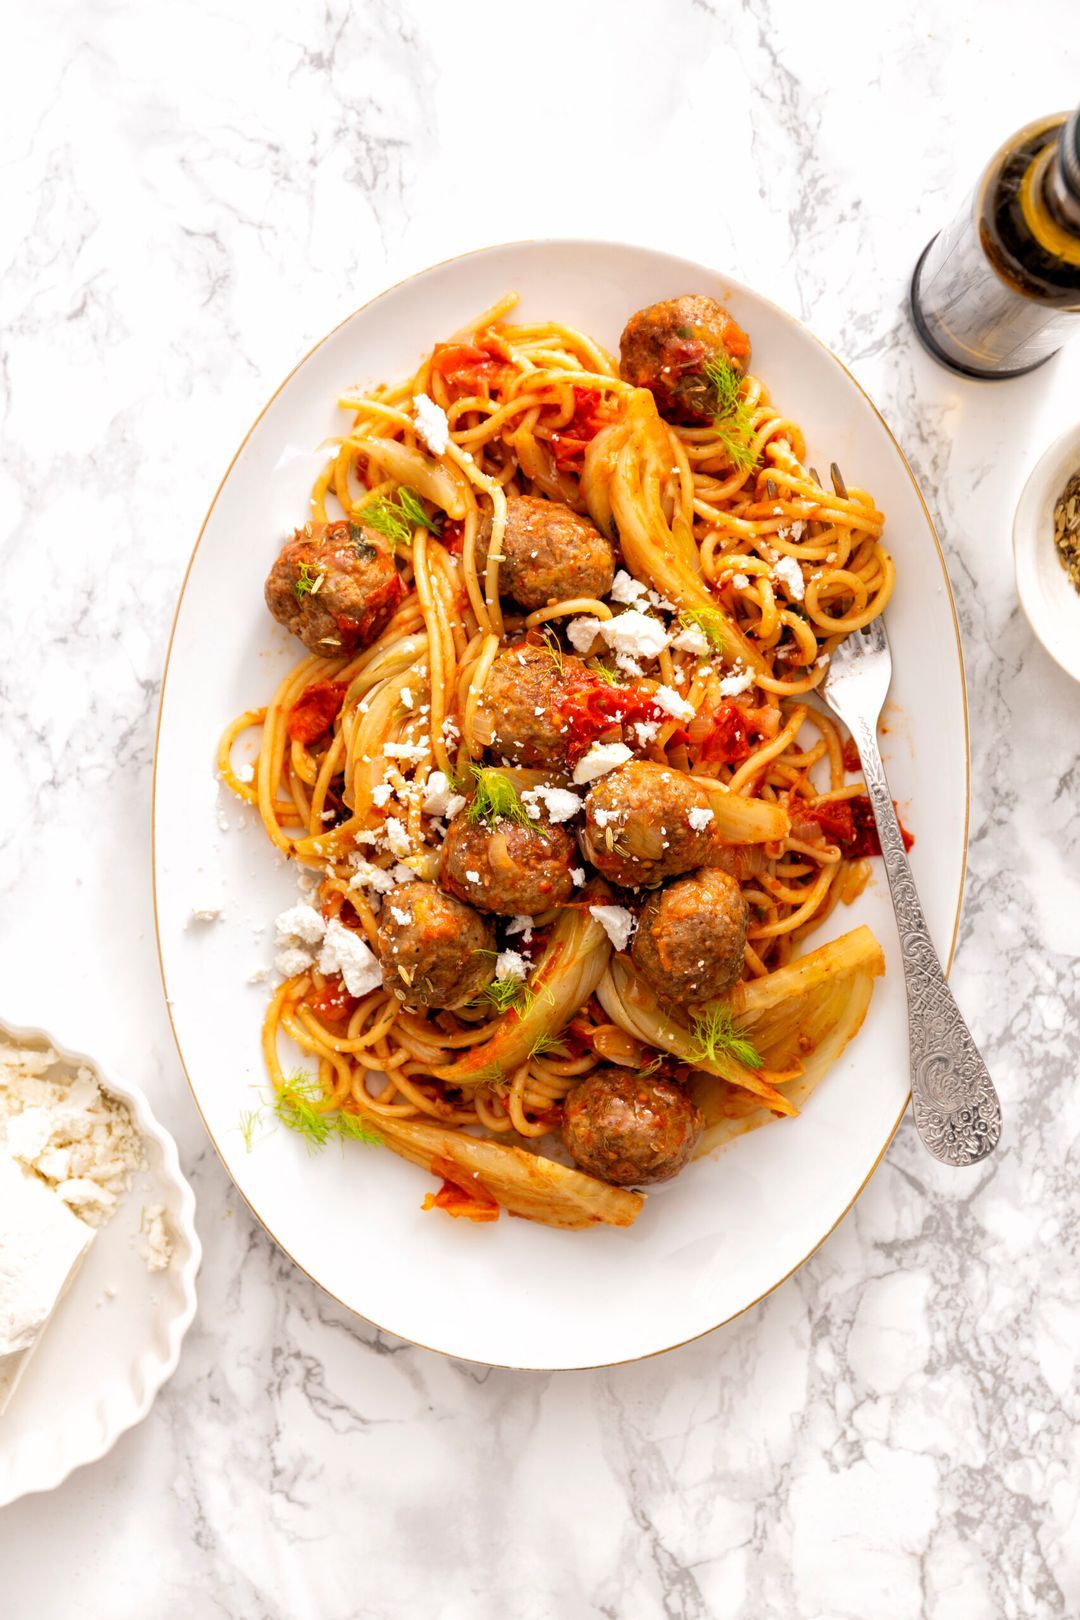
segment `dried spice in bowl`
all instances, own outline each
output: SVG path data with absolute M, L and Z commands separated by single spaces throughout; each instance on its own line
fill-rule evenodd
M 1054 541 L 1061 563 L 1074 587 L 1080 592 L 1080 470 L 1067 482 L 1054 507 Z

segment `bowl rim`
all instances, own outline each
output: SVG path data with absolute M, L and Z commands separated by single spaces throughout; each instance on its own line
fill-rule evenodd
M 1053 535 L 1040 521 L 1041 504 L 1072 471 L 1080 471 L 1080 424 L 1078 420 L 1049 444 L 1031 470 L 1020 492 L 1013 519 L 1013 560 L 1017 595 L 1025 617 L 1036 638 L 1055 664 L 1074 680 L 1080 681 L 1080 645 L 1070 663 L 1064 638 L 1053 634 L 1049 627 L 1054 621 L 1047 612 L 1045 594 L 1038 588 L 1036 575 L 1037 559 L 1041 551 L 1053 548 Z M 1062 589 L 1067 592 L 1070 585 L 1062 572 Z
M 95 1058 L 56 1039 L 49 1029 L 12 1023 L 0 1011 L 0 1038 L 34 1047 L 47 1047 L 68 1065 L 89 1068 L 104 1091 L 126 1103 L 142 1136 L 156 1143 L 161 1156 L 161 1176 L 177 1189 L 179 1196 L 177 1212 L 169 1211 L 170 1222 L 187 1247 L 187 1257 L 175 1270 L 183 1302 L 168 1323 L 165 1355 L 149 1365 L 141 1397 L 135 1401 L 129 1413 L 105 1431 L 102 1441 L 84 1455 L 64 1457 L 52 1468 L 43 1468 L 39 1475 L 18 1486 L 14 1494 L 3 1498 L 0 1506 L 7 1506 L 27 1495 L 50 1491 L 62 1484 L 77 1469 L 98 1461 L 111 1450 L 119 1438 L 146 1418 L 157 1396 L 177 1368 L 183 1341 L 195 1315 L 197 1304 L 196 1279 L 202 1260 L 202 1246 L 195 1224 L 196 1197 L 181 1166 L 175 1139 L 157 1118 L 145 1093 L 126 1080 L 119 1080 Z
M 446 266 L 508 250 L 557 247 L 572 253 L 607 250 L 641 252 L 695 269 L 703 262 L 626 238 L 552 235 L 491 242 L 421 265 L 382 287 L 342 317 L 302 353 L 262 404 L 229 460 L 204 514 L 180 584 L 163 666 L 156 725 L 151 798 L 151 868 L 155 939 L 163 996 L 178 1058 L 199 1117 L 230 1180 L 254 1219 L 296 1268 L 352 1318 L 421 1349 L 468 1364 L 522 1372 L 595 1371 L 657 1358 L 692 1344 L 734 1321 L 769 1297 L 813 1256 L 847 1217 L 881 1164 L 907 1112 L 911 1090 L 852 1199 L 792 1268 L 739 1310 L 687 1338 L 645 1353 L 587 1366 L 550 1367 L 519 1363 L 494 1363 L 456 1354 L 405 1336 L 356 1311 L 304 1267 L 281 1242 L 232 1177 L 228 1164 L 207 1122 L 187 1068 L 172 1013 L 160 929 L 157 886 L 157 774 L 168 671 L 187 584 L 209 522 L 228 479 L 254 433 L 282 391 L 321 348 L 358 315 L 400 288 Z M 963 857 L 952 933 L 943 967 L 947 978 L 955 956 L 966 885 L 971 799 L 970 724 L 962 637 L 951 580 L 935 521 L 907 456 L 872 397 L 837 354 L 797 316 L 737 276 L 713 270 L 731 284 L 747 288 L 758 300 L 812 340 L 841 370 L 876 417 L 892 445 L 918 500 L 937 554 L 953 626 L 960 681 L 963 720 L 964 808 Z

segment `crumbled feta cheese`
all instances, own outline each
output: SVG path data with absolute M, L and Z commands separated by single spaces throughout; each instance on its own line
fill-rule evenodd
M 749 689 L 754 683 L 754 677 L 752 671 L 744 670 L 723 678 L 718 684 L 719 695 L 723 697 L 731 697 L 739 695 Z
M 400 858 L 408 856 L 412 851 L 412 845 L 407 831 L 402 821 L 398 817 L 390 816 L 385 821 L 386 842 L 392 854 Z
M 389 908 L 391 915 L 398 924 L 402 926 L 407 926 L 411 920 L 410 912 L 400 907 L 391 904 Z
M 160 1204 L 153 1204 L 146 1207 L 143 1213 L 141 1228 L 143 1239 L 141 1253 L 148 1269 L 153 1272 L 166 1270 L 171 1262 L 173 1251 L 173 1244 L 168 1228 L 164 1206 Z
M 620 569 L 616 572 L 612 586 L 609 593 L 611 600 L 620 604 L 629 605 L 639 601 L 642 597 L 646 595 L 647 587 L 624 570 Z
M 568 789 L 542 784 L 522 792 L 521 798 L 528 814 L 534 819 L 538 819 L 540 813 L 538 801 L 543 804 L 551 822 L 557 824 L 565 822 L 577 815 L 583 806 L 579 796 Z
M 254 778 L 254 766 L 249 762 L 243 762 L 235 768 L 234 774 L 239 782 L 246 784 L 252 782 Z
M 430 745 L 426 740 L 417 742 L 389 742 L 384 744 L 383 751 L 388 758 L 396 758 L 414 761 L 422 760 L 430 751 Z
M 453 791 L 449 778 L 440 770 L 435 770 L 427 779 L 422 807 L 423 811 L 430 816 L 440 816 L 452 820 L 466 804 L 465 797 Z
M 414 705 L 414 698 L 411 690 L 407 686 L 402 688 L 400 695 L 400 701 L 406 709 L 412 710 Z
M 476 870 L 468 869 L 465 874 L 467 881 L 474 883 L 481 883 L 480 873 Z
M 362 857 L 355 855 L 350 858 L 357 869 L 349 881 L 349 889 L 370 889 L 380 894 L 388 894 L 395 886 L 395 880 L 390 873 Z
M 704 632 L 695 626 L 689 626 L 678 632 L 671 641 L 671 647 L 675 650 L 685 652 L 698 657 L 704 657 L 708 655 L 710 648 L 710 643 Z
M 449 424 L 445 412 L 431 400 L 428 395 L 422 393 L 413 397 L 413 404 L 416 415 L 416 427 L 419 436 L 433 455 L 440 456 L 446 452 L 449 442 Z
M 143 1141 L 127 1107 L 121 1100 L 103 1092 L 93 1072 L 86 1065 L 70 1070 L 52 1050 L 37 1050 L 0 1042 L 0 1137 L 8 1154 L 26 1170 L 35 1174 L 89 1225 L 97 1227 L 109 1219 L 131 1182 L 132 1176 L 145 1162 Z
M 632 751 L 623 743 L 593 743 L 588 751 L 577 764 L 573 773 L 573 781 L 579 785 L 590 782 L 623 764 L 632 757 Z
M 586 873 L 584 868 L 575 868 L 571 870 L 571 878 L 575 887 L 583 887 L 586 881 Z
M 599 628 L 601 637 L 613 651 L 631 658 L 654 660 L 669 643 L 670 638 L 664 626 L 657 620 L 635 609 L 629 610 L 602 624 Z
M 526 980 L 528 972 L 528 964 L 523 955 L 513 950 L 508 949 L 499 953 L 496 959 L 495 969 L 496 979 L 502 981 L 509 979 Z
M 789 556 L 783 556 L 773 565 L 773 575 L 782 582 L 793 600 L 802 600 L 805 593 L 804 581 L 801 567 L 796 558 Z
M 695 711 L 690 703 L 671 687 L 660 685 L 652 695 L 652 701 L 665 713 L 677 719 L 686 720 L 693 718 Z
M 616 951 L 624 951 L 636 926 L 635 920 L 631 912 L 623 907 L 615 905 L 589 906 L 590 914 L 600 923 Z
M 222 912 L 221 906 L 208 904 L 192 909 L 190 920 L 196 922 L 212 922 L 220 919 Z
M 375 786 L 372 792 L 372 802 L 378 808 L 384 808 L 393 795 L 394 791 L 392 784 L 384 782 Z
M 749 587 L 750 583 L 750 579 L 748 575 L 742 572 L 737 572 L 731 577 L 731 582 L 737 589 L 745 589 Z
M 382 968 L 366 942 L 358 933 L 346 928 L 336 919 L 332 919 L 327 926 L 319 961 L 320 970 L 327 975 L 340 973 L 350 995 L 361 997 L 382 983 Z
M 702 831 L 714 818 L 714 811 L 708 808 L 695 806 L 689 809 L 687 813 L 687 819 L 690 826 L 694 831 Z
M 313 966 L 314 958 L 311 950 L 303 946 L 294 944 L 285 944 L 276 950 L 274 958 L 275 969 L 283 979 L 292 978 L 308 970 Z
M 566 627 L 567 638 L 577 653 L 587 656 L 602 628 L 601 620 L 590 616 L 582 616 L 569 621 Z
M 321 941 L 325 932 L 325 921 L 319 912 L 311 905 L 298 903 L 279 914 L 275 921 L 275 933 L 277 938 L 283 941 L 293 940 L 302 944 L 312 945 Z
M 511 935 L 522 934 L 524 942 L 527 943 L 531 941 L 533 932 L 533 921 L 530 915 L 518 914 L 513 917 L 506 927 L 506 934 Z

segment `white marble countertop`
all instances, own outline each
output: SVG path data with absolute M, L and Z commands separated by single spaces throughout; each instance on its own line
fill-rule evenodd
M 25 6 L 0 63 L 3 105 L 0 691 L 0 1014 L 46 1026 L 146 1086 L 195 1183 L 205 1255 L 199 1315 L 176 1374 L 147 1420 L 99 1464 L 0 1514 L 1 1609 L 10 1620 L 355 1617 L 815 1620 L 1007 1620 L 1080 1611 L 1080 1235 L 1077 1228 L 1080 693 L 1035 644 L 1013 595 L 1010 526 L 1019 486 L 1045 444 L 1080 413 L 1080 345 L 1026 380 L 992 386 L 961 383 L 920 353 L 902 306 L 911 265 L 1000 139 L 1026 119 L 1076 100 L 1080 63 L 1070 0 L 870 8 L 851 0 L 821 9 L 790 0 L 454 6 L 427 0 L 163 3 Z M 432 261 L 493 241 L 550 234 L 638 239 L 722 265 L 803 317 L 870 388 L 912 460 L 940 526 L 966 638 L 974 784 L 967 902 L 953 982 L 1002 1090 L 1008 1133 L 994 1162 L 967 1176 L 936 1167 L 906 1125 L 851 1216 L 791 1281 L 729 1328 L 659 1360 L 589 1375 L 488 1374 L 385 1339 L 344 1315 L 288 1264 L 247 1216 L 202 1132 L 168 1032 L 154 953 L 149 872 L 149 781 L 160 672 L 178 586 L 204 511 L 235 445 L 279 379 L 316 338 L 379 288 Z

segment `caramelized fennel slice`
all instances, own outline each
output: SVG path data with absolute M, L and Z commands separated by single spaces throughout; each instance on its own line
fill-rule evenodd
M 429 1172 L 437 1161 L 441 1161 L 433 1174 L 444 1175 L 448 1164 L 458 1170 L 465 1190 L 476 1184 L 509 1213 L 549 1226 L 571 1229 L 600 1224 L 631 1226 L 645 1203 L 642 1195 L 610 1185 L 584 1173 L 501 1142 L 476 1138 L 459 1131 L 419 1120 L 405 1120 L 372 1112 L 370 1118 L 388 1148 Z
M 539 1037 L 557 1034 L 596 989 L 610 956 L 610 943 L 601 924 L 584 908 L 565 908 L 559 916 L 545 950 L 528 982 L 534 998 L 523 1014 L 512 1008 L 499 1019 L 488 1039 L 448 1065 L 430 1069 L 435 1078 L 454 1084 L 474 1084 L 505 1076 L 527 1060 Z M 598 893 L 597 904 L 604 898 Z
M 628 1034 L 749 1092 L 761 1099 L 776 1114 L 793 1115 L 798 1110 L 768 1079 L 726 1054 L 719 1054 L 715 1060 L 704 1061 L 699 1057 L 691 1027 L 673 1010 L 662 1008 L 650 989 L 636 973 L 627 957 L 614 956 L 595 993 L 611 1019 Z
M 727 666 L 739 664 L 759 674 L 768 673 L 764 659 L 704 583 L 697 548 L 680 517 L 670 522 L 663 505 L 662 488 L 671 468 L 672 452 L 667 428 L 658 415 L 652 393 L 636 388 L 630 395 L 626 416 L 607 433 L 596 437 L 586 454 L 582 487 L 593 520 L 608 534 L 613 520 L 626 566 L 636 578 L 648 581 L 659 593 L 685 611 L 713 614 L 723 627 L 720 656 Z

